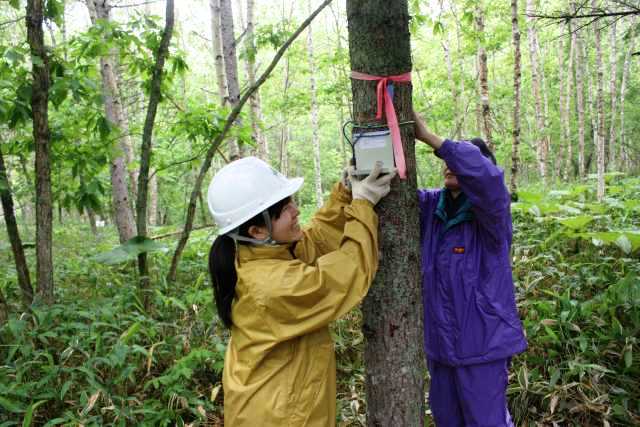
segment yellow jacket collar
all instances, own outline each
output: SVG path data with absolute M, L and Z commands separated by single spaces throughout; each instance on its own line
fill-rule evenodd
M 289 243 L 290 244 L 270 245 L 238 245 L 238 258 L 239 262 L 243 262 L 251 260 L 262 259 L 274 259 L 291 260 L 293 257 L 290 250 L 293 244 Z

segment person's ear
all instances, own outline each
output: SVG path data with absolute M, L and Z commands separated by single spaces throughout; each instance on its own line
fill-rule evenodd
M 259 240 L 263 240 L 267 238 L 268 237 L 268 233 L 266 227 L 262 227 L 254 225 L 251 225 L 247 231 L 250 236 L 255 239 Z

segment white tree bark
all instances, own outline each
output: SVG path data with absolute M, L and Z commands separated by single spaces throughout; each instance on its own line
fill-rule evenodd
M 542 98 L 542 71 L 539 62 L 539 52 L 537 38 L 537 32 L 534 25 L 535 23 L 534 19 L 529 16 L 535 12 L 535 5 L 533 0 L 526 0 L 526 11 L 528 31 L 528 42 L 531 67 L 531 85 L 533 94 L 537 132 L 536 153 L 539 173 L 542 180 L 546 181 L 547 176 L 546 157 L 545 143 L 547 130 L 546 123 L 546 108 L 543 113 Z
M 493 150 L 493 144 L 491 118 L 491 113 L 489 97 L 488 72 L 487 57 L 483 42 L 480 40 L 478 43 L 478 62 L 480 89 L 480 99 L 482 115 L 482 124 L 485 140 L 489 148 Z M 485 27 L 484 22 L 484 11 L 481 2 L 476 3 L 476 12 L 475 16 L 476 30 L 482 39 Z
M 255 28 L 255 0 L 247 0 L 245 42 L 245 70 L 247 77 L 248 85 L 253 86 L 256 82 L 256 55 L 255 36 L 254 32 Z M 250 107 L 249 113 L 252 130 L 252 138 L 257 147 L 257 156 L 267 162 L 269 154 L 268 144 L 264 134 L 261 129 L 262 115 L 259 91 L 257 89 L 249 99 Z
M 127 241 L 135 235 L 135 226 L 127 180 L 128 171 L 127 158 L 133 158 L 128 132 L 128 126 L 122 108 L 116 77 L 116 63 L 114 54 L 112 51 L 109 55 L 100 59 L 100 67 L 106 115 L 108 121 L 120 134 L 117 145 L 112 152 L 110 163 L 113 208 L 116 225 L 121 243 Z M 93 25 L 97 19 L 110 20 L 110 6 L 108 0 L 87 0 L 87 4 Z
M 576 52 L 575 56 L 576 88 L 576 103 L 578 126 L 578 170 L 580 179 L 584 179 L 585 175 L 585 124 L 584 85 L 583 81 L 584 69 L 584 59 L 582 55 L 583 50 L 582 43 L 582 35 L 575 34 L 576 38 L 575 42 Z M 575 9 L 575 2 L 574 4 L 574 11 Z
M 231 0 L 220 0 L 221 36 L 223 50 L 224 64 L 228 93 L 228 99 L 229 105 L 233 108 L 238 104 L 240 96 L 240 91 L 238 77 L 237 57 L 233 16 L 233 12 Z M 228 143 L 229 145 L 229 158 L 234 159 L 243 155 L 237 141 L 231 138 Z
M 158 188 L 158 183 L 156 171 L 155 169 L 151 169 L 151 176 L 149 180 L 149 198 L 148 221 L 149 225 L 154 226 L 158 223 L 157 219 L 158 215 L 158 201 L 159 197 Z
M 621 166 L 628 166 L 628 157 L 626 153 L 625 117 L 625 99 L 628 81 L 629 80 L 631 64 L 631 56 L 635 46 L 634 39 L 632 38 L 628 40 L 628 44 L 625 55 L 622 79 L 620 90 L 620 122 L 618 152 L 618 157 Z M 637 20 L 634 18 L 632 21 L 632 26 L 636 24 Z
M 565 114 L 565 125 L 564 129 L 565 133 L 563 137 L 565 146 L 566 160 L 563 170 L 562 176 L 565 181 L 569 178 L 573 162 L 573 145 L 571 135 L 571 102 L 572 98 L 573 73 L 575 53 L 576 35 L 572 29 L 571 21 L 569 21 L 567 25 L 568 30 L 571 35 L 566 79 Z
M 611 25 L 610 30 L 610 64 L 609 68 L 610 74 L 609 91 L 611 107 L 610 114 L 610 122 L 608 151 L 609 165 L 609 170 L 616 170 L 618 165 L 617 164 L 616 152 L 617 148 L 616 139 L 617 97 L 617 77 L 618 61 L 616 21 L 614 20 Z
M 558 106 L 559 116 L 560 137 L 557 146 L 555 158 L 553 160 L 552 176 L 554 180 L 561 176 L 560 170 L 562 166 L 563 152 L 566 146 L 566 141 L 565 137 L 566 133 L 566 117 L 567 115 L 565 97 L 566 93 L 565 91 L 566 83 L 565 52 L 564 36 L 558 40 L 558 50 L 557 54 L 558 58 L 558 84 L 559 102 Z M 550 152 L 554 151 L 552 147 L 550 147 Z
M 597 92 L 597 115 L 598 115 L 596 147 L 597 159 L 597 197 L 598 201 L 602 201 L 605 195 L 605 182 L 604 178 L 605 168 L 605 148 L 604 103 L 603 85 L 604 85 L 602 52 L 601 39 L 601 30 L 599 26 L 599 22 L 595 21 L 593 24 L 595 38 L 596 58 L 596 76 Z M 592 0 L 592 9 L 598 9 L 598 0 Z
M 216 74 L 216 80 L 220 105 L 224 106 L 227 101 L 227 90 L 224 69 L 224 62 L 222 49 L 220 15 L 220 0 L 209 0 L 211 16 L 212 49 Z

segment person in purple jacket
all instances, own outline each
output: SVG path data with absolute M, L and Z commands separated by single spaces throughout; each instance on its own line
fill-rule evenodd
M 510 357 L 528 348 L 516 307 L 509 250 L 512 242 L 512 223 L 510 211 L 510 196 L 504 183 L 503 171 L 496 166 L 494 157 L 482 139 L 456 142 L 445 140 L 427 130 L 423 119 L 416 114 L 415 137 L 433 147 L 436 155 L 444 161 L 444 189 L 417 191 L 419 196 L 424 316 L 424 343 L 431 380 L 429 400 L 436 426 L 513 426 L 506 399 Z

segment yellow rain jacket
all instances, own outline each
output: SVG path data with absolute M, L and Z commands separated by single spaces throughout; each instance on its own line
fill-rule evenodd
M 363 200 L 351 201 L 351 194 L 340 184 L 336 184 L 328 202 L 315 215 L 302 240 L 293 245 L 261 246 L 239 245 L 236 260 L 237 275 L 236 298 L 232 306 L 232 325 L 223 374 L 225 426 L 314 426 L 321 427 L 334 426 L 336 417 L 336 373 L 334 349 L 328 325 L 357 305 L 367 293 L 378 265 L 377 217 L 370 202 Z

